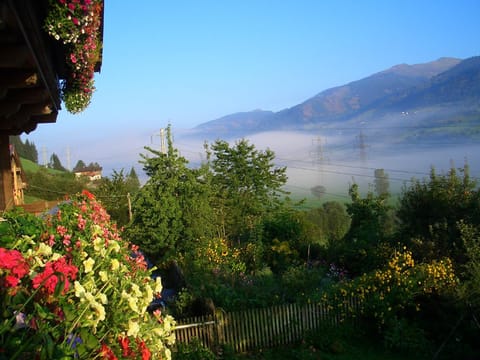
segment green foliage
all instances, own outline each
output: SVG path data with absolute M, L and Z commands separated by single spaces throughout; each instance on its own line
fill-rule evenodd
M 322 207 L 310 210 L 306 214 L 307 219 L 317 226 L 318 230 L 318 234 L 316 234 L 317 240 L 316 242 L 322 245 L 334 244 L 345 236 L 350 226 L 350 218 L 346 212 L 344 207 L 341 203 L 333 201 L 323 203 Z
M 9 226 L 1 225 L 9 240 L 3 242 L 0 248 L 0 338 L 2 346 L 1 357 L 11 359 L 64 359 L 69 358 L 90 359 L 102 356 L 116 358 L 125 353 L 141 353 L 144 358 L 149 354 L 154 358 L 169 358 L 170 350 L 165 346 L 172 345 L 174 338 L 172 331 L 173 319 L 158 312 L 148 313 L 147 308 L 154 297 L 160 294 L 161 286 L 160 277 L 153 281 L 151 271 L 136 247 L 122 240 L 106 212 L 88 191 L 74 197 L 69 201 L 61 204 L 55 213 L 47 214 L 42 218 L 29 217 L 17 212 L 7 212 L 4 218 Z
M 350 193 L 352 202 L 347 205 L 347 212 L 350 216 L 351 222 L 349 230 L 341 241 L 337 241 L 329 246 L 329 261 L 336 263 L 347 270 L 352 277 L 372 270 L 383 264 L 386 258 L 390 257 L 389 238 L 392 232 L 392 215 L 391 208 L 387 203 L 385 195 L 378 197 L 369 192 L 364 199 L 359 195 L 358 185 L 353 184 L 350 189 Z
M 306 303 L 315 296 L 322 286 L 322 282 L 326 275 L 326 269 L 322 267 L 316 268 L 308 268 L 304 265 L 299 265 L 295 266 L 290 266 L 280 275 L 283 297 L 287 303 Z
M 19 136 L 11 136 L 9 137 L 10 141 L 10 144 L 14 146 L 15 150 L 19 156 L 19 157 L 27 159 L 35 163 L 38 163 L 38 153 L 34 143 L 29 141 L 28 139 L 27 139 L 24 144 Z
M 403 318 L 398 318 L 394 317 L 388 321 L 385 327 L 383 338 L 384 346 L 388 349 L 399 352 L 406 355 L 421 355 L 426 356 L 432 352 L 432 345 L 428 340 L 425 331 L 414 322 Z
M 44 222 L 41 218 L 25 212 L 20 206 L 2 214 L 3 221 L 0 222 L 0 247 L 10 247 L 18 237 L 36 237 L 43 233 L 45 226 Z
M 82 160 L 78 160 L 77 163 L 73 169 L 73 173 L 74 172 L 82 171 L 85 167 L 86 169 L 86 165 L 84 161 Z
M 302 259 L 305 264 L 308 260 L 307 257 L 308 247 L 313 244 L 318 244 L 320 239 L 318 236 L 318 229 L 312 222 L 308 220 L 303 211 L 296 210 L 287 203 L 273 210 L 264 216 L 262 238 L 267 265 L 271 267 L 273 271 L 277 273 L 282 271 L 289 266 L 298 262 L 302 262 L 300 258 L 301 253 L 306 256 Z
M 420 317 L 424 312 L 429 310 L 428 307 L 423 308 L 423 304 L 428 303 L 426 299 L 433 299 L 437 301 L 440 297 L 452 298 L 458 283 L 451 260 L 447 258 L 436 260 L 426 263 L 416 263 L 411 252 L 405 249 L 394 253 L 385 266 L 350 280 L 345 280 L 336 284 L 328 291 L 322 294 L 322 300 L 333 309 L 340 311 L 340 316 L 346 316 L 353 313 L 357 315 L 361 314 L 363 321 L 372 325 L 384 336 L 385 330 L 395 319 L 413 317 Z M 351 298 L 356 299 L 356 307 L 352 306 Z
M 217 199 L 216 205 L 220 221 L 224 226 L 226 237 L 236 241 L 242 241 L 250 238 L 250 232 L 255 229 L 262 217 L 264 215 L 278 204 L 279 196 L 284 193 L 281 188 L 286 182 L 286 167 L 277 167 L 273 164 L 274 154 L 272 150 L 259 151 L 254 148 L 256 147 L 243 138 L 233 146 L 222 140 L 218 140 L 210 147 L 213 154 L 211 161 L 211 168 L 213 172 L 212 183 L 215 187 Z
M 432 169 L 428 180 L 416 181 L 403 191 L 397 215 L 400 221 L 400 240 L 414 251 L 416 257 L 426 259 L 433 259 L 448 256 L 460 263 L 464 262 L 464 249 L 457 223 L 462 220 L 467 224 L 480 225 L 480 193 L 476 186 L 476 182 L 470 179 L 468 165 L 463 168 L 458 171 L 463 175 L 461 177 L 453 167 L 446 175 L 437 175 L 434 169 Z
M 87 187 L 85 180 L 77 179 L 73 173 L 56 173 L 54 174 L 44 168 L 39 168 L 38 171 L 32 172 L 26 172 L 28 186 L 25 192 L 26 195 L 33 196 L 45 200 L 56 200 L 64 198 L 67 194 L 74 194 L 80 192 Z
M 187 160 L 179 155 L 172 142 L 170 128 L 167 131 L 168 150 L 165 154 L 147 147 L 148 155 L 142 155 L 144 168 L 143 169 L 149 178 L 147 182 L 137 193 L 132 203 L 133 219 L 126 229 L 126 236 L 137 245 L 154 261 L 173 255 L 177 251 L 187 250 L 189 242 L 201 236 L 212 236 L 214 229 L 213 212 L 210 203 L 211 188 L 208 181 L 208 177 L 203 168 L 196 170 L 187 167 Z
M 129 197 L 133 197 L 139 190 L 138 177 L 124 176 L 123 169 L 119 172 L 114 170 L 111 178 L 103 177 L 94 191 L 95 195 L 99 198 L 113 220 L 120 226 L 124 226 L 130 221 L 129 212 Z
M 345 353 L 347 344 L 351 343 L 353 339 L 359 338 L 358 330 L 353 327 L 351 323 L 345 322 L 338 324 L 332 324 L 325 320 L 316 330 L 307 332 L 305 336 L 305 345 L 316 349 L 325 353 L 334 354 Z
M 141 186 L 138 176 L 133 166 L 132 167 L 129 173 L 126 178 L 127 186 L 130 190 L 131 188 L 131 193 L 133 193 L 137 191 Z
M 180 343 L 176 346 L 176 350 L 172 352 L 172 360 L 215 360 L 216 358 L 215 354 L 210 350 L 204 346 L 199 339 L 195 338 L 190 341 L 190 342 L 186 344 L 184 343 Z
M 458 290 L 458 296 L 464 306 L 467 306 L 476 310 L 480 310 L 480 228 L 461 222 L 458 224 L 466 253 L 465 254 L 467 259 L 466 262 L 462 268 L 462 275 L 463 281 Z
M 48 165 L 49 168 L 61 171 L 67 171 L 63 166 L 58 156 L 54 153 L 53 153 L 50 158 Z

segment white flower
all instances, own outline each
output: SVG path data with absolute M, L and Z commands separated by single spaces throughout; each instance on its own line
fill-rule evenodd
M 155 293 L 159 294 L 160 293 L 161 293 L 163 287 L 162 286 L 161 279 L 160 277 L 156 277 L 155 282 L 155 290 L 154 288 Z
M 83 261 L 84 269 L 85 273 L 88 273 L 92 271 L 93 269 L 93 265 L 95 264 L 95 260 L 92 258 L 88 258 L 88 259 Z
M 52 248 L 48 245 L 44 243 L 40 243 L 38 248 L 37 250 L 37 254 L 40 255 L 48 256 L 52 254 Z
M 111 267 L 112 271 L 114 271 L 118 269 L 120 265 L 119 261 L 116 259 L 112 259 L 111 263 Z
M 75 296 L 79 298 L 84 298 L 85 296 L 86 291 L 84 287 L 81 285 L 79 281 L 76 281 L 74 282 Z
M 102 282 L 107 282 L 108 280 L 108 276 L 107 272 L 102 270 L 103 271 L 99 271 L 99 275 Z
M 131 320 L 131 318 L 128 322 L 129 328 L 128 326 L 127 336 L 137 337 L 136 336 L 140 330 L 139 327 L 138 322 L 135 320 Z

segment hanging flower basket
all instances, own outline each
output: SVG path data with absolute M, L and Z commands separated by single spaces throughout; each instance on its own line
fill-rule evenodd
M 92 95 L 95 89 L 94 84 L 94 78 L 95 66 L 100 60 L 102 46 L 100 36 L 102 21 L 103 0 L 49 0 L 49 10 L 45 22 L 45 29 L 50 36 L 63 44 L 65 55 L 65 62 L 67 66 L 67 73 L 61 84 L 61 95 L 67 110 L 74 114 L 81 112 L 87 108 L 90 103 Z

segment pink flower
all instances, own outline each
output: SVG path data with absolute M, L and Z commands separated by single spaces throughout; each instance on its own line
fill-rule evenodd
M 71 53 L 70 55 L 70 59 L 73 64 L 77 63 L 77 60 L 75 54 Z
M 77 18 L 73 17 L 72 20 L 73 23 L 78 26 L 79 24 L 79 20 Z
M 47 243 L 50 247 L 54 247 L 53 246 L 55 243 L 55 237 L 52 233 L 49 237 L 48 241 L 47 239 Z
M 78 224 L 78 226 L 77 224 L 79 230 L 84 230 L 86 225 L 86 218 L 85 220 L 82 216 L 82 214 L 79 214 L 77 218 Z
M 69 246 L 71 243 L 71 235 L 67 234 L 65 235 L 64 236 L 63 243 L 65 246 Z
M 56 229 L 57 233 L 61 236 L 65 236 L 66 232 L 67 234 L 68 229 L 65 227 L 61 225 L 58 225 Z

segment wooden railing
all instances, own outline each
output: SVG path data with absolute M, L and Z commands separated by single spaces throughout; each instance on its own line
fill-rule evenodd
M 301 340 L 305 332 L 317 329 L 323 324 L 335 325 L 344 320 L 345 309 L 333 310 L 322 304 L 310 304 L 304 305 L 290 304 L 280 306 L 227 313 L 218 309 L 214 315 L 189 318 L 178 321 L 175 332 L 178 343 L 188 343 L 191 339 L 196 338 L 205 346 L 211 349 L 227 344 L 236 352 L 244 352 L 260 348 L 289 344 Z M 356 308 L 356 303 L 353 298 L 347 307 Z
M 31 213 L 37 215 L 39 215 L 49 210 L 50 210 L 62 202 L 62 200 L 46 201 L 41 200 L 34 203 L 25 204 L 19 205 L 18 206 L 23 208 L 26 212 Z

